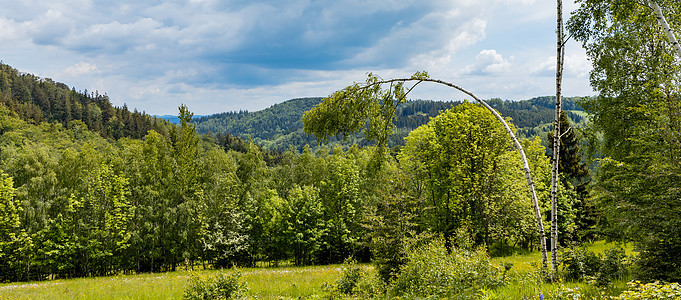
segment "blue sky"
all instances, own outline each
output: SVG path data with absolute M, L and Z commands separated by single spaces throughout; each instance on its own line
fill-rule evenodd
M 364 81 L 367 71 L 385 78 L 409 76 L 418 70 L 428 71 L 432 77 L 455 83 L 484 98 L 497 97 L 504 99 L 519 100 L 555 93 L 555 2 L 543 0 L 294 0 L 267 1 L 253 0 L 184 0 L 166 1 L 146 0 L 19 0 L 3 3 L 0 13 L 0 59 L 19 70 L 63 82 L 72 87 L 109 94 L 113 105 L 133 107 L 151 114 L 176 114 L 178 106 L 183 103 L 198 115 L 237 110 L 258 110 L 292 98 L 327 95 L 354 82 Z M 564 89 L 565 96 L 593 95 L 588 80 L 590 65 L 583 50 L 574 42 L 568 44 Z M 440 100 L 459 100 L 465 97 L 447 88 L 423 85 L 410 94 L 412 98 Z M 574 9 L 575 5 L 566 0 L 566 11 Z

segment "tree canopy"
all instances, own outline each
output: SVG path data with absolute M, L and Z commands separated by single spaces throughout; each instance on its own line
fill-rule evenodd
M 657 22 L 652 7 L 638 1 L 579 1 L 580 7 L 573 15 L 568 26 L 574 37 L 583 44 L 594 66 L 590 82 L 599 95 L 582 103 L 586 110 L 593 115 L 593 125 L 603 136 L 604 142 L 601 150 L 605 158 L 601 160 L 596 179 L 594 192 L 604 210 L 613 238 L 632 240 L 641 252 L 639 263 L 641 277 L 679 281 L 681 277 L 679 220 L 676 216 L 681 208 L 680 198 L 681 168 L 678 162 L 681 157 L 681 59 L 675 56 L 673 47 Z M 681 32 L 681 4 L 677 1 L 659 1 L 675 32 Z

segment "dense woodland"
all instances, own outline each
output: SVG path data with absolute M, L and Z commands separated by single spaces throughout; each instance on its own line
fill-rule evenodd
M 191 122 L 192 114 L 185 106 L 179 108 L 180 125 L 175 126 L 143 114 L 112 107 L 105 96 L 74 92 L 59 84 L 3 66 L 0 144 L 0 255 L 1 281 L 32 280 L 115 274 L 123 272 L 169 271 L 180 267 L 222 267 L 291 261 L 297 265 L 339 263 L 352 256 L 365 262 L 389 252 L 380 248 L 424 234 L 440 234 L 450 238 L 468 236 L 471 243 L 487 246 L 493 253 L 502 253 L 512 247 L 531 249 L 537 246 L 537 238 L 517 154 L 501 135 L 497 123 L 479 106 L 464 102 L 444 111 L 409 134 L 403 152 L 381 152 L 372 147 L 321 147 L 273 153 L 228 134 L 200 136 Z M 562 240 L 581 240 L 594 223 L 580 229 L 576 210 L 583 206 L 569 186 L 561 197 L 567 215 Z M 538 138 L 524 141 L 531 160 L 545 205 L 550 169 L 546 150 Z M 434 106 L 432 102 L 413 101 L 401 111 L 412 116 Z M 35 95 L 45 95 L 49 108 L 78 107 L 69 114 L 59 114 L 41 107 Z M 441 165 L 457 168 L 442 174 Z M 28 98 L 23 98 L 17 91 L 31 91 Z M 398 236 L 382 243 L 389 232 Z M 88 113 L 74 114 L 86 106 Z M 141 127 L 148 131 L 137 139 Z M 472 186 L 460 184 L 465 177 Z M 509 105 L 500 101 L 495 105 Z
M 236 112 L 229 112 L 200 117 L 192 120 L 200 134 L 229 134 L 246 140 L 251 139 L 268 150 L 283 152 L 292 146 L 300 152 L 307 144 L 314 148 L 319 143 L 315 136 L 304 133 L 301 117 L 304 113 L 320 103 L 323 98 L 303 98 L 286 101 L 272 106 L 261 111 L 251 112 L 244 111 Z M 545 137 L 553 121 L 555 97 L 538 97 L 529 100 L 519 101 L 503 101 L 499 99 L 492 99 L 488 102 L 496 109 L 505 116 L 510 117 L 518 128 L 518 135 L 522 137 L 533 138 L 537 136 Z M 413 130 L 429 122 L 430 118 L 437 116 L 440 112 L 462 103 L 461 101 L 440 101 L 412 100 L 401 104 L 397 108 L 394 123 L 395 129 L 388 142 L 388 147 L 404 146 L 405 142 L 404 138 Z M 340 144 L 346 148 L 355 144 L 362 146 L 373 145 L 362 134 L 357 133 L 346 137 L 345 142 L 341 136 L 329 138 L 328 144 Z M 577 103 L 581 98 L 576 97 L 565 99 L 567 113 L 572 122 L 582 125 L 585 119 L 580 113 L 582 109 Z
M 167 131 L 168 123 L 136 110 L 129 111 L 126 105 L 121 108 L 113 107 L 107 95 L 100 95 L 99 92 L 77 91 L 60 82 L 56 82 L 49 78 L 42 79 L 30 74 L 23 73 L 7 65 L 0 63 L 0 104 L 21 119 L 36 125 L 44 122 L 61 125 L 68 128 L 82 124 L 86 125 L 88 129 L 99 134 L 103 137 L 116 139 L 127 137 L 140 139 L 150 130 L 162 132 Z

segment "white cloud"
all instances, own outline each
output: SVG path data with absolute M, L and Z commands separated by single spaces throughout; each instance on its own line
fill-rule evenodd
M 85 62 L 80 62 L 76 64 L 69 67 L 64 70 L 64 73 L 71 76 L 85 75 L 89 74 L 90 75 L 98 73 L 100 73 L 96 65 Z
M 412 68 L 418 70 L 428 70 L 432 75 L 439 76 L 445 76 L 451 74 L 451 70 L 455 69 L 454 58 L 459 51 L 467 47 L 469 47 L 484 39 L 486 35 L 485 30 L 487 23 L 484 19 L 474 18 L 452 30 L 448 37 L 443 39 L 443 45 L 439 48 L 418 54 L 411 58 L 409 65 Z
M 21 24 L 12 19 L 8 19 L 0 17 L 0 28 L 2 28 L 0 31 L 0 42 L 9 43 L 20 40 L 25 34 L 25 30 Z
M 582 51 L 572 55 L 566 55 L 564 65 L 564 77 L 587 78 L 592 68 L 591 64 L 586 55 Z M 532 70 L 531 74 L 549 77 L 556 75 L 556 56 L 551 56 Z
M 464 74 L 480 75 L 489 74 L 496 74 L 506 72 L 510 70 L 511 64 L 509 60 L 503 58 L 503 56 L 493 49 L 490 50 L 487 49 L 483 50 L 476 56 L 474 65 L 473 63 L 465 67 L 463 71 Z
M 259 109 L 287 99 L 303 96 L 324 96 L 355 81 L 364 81 L 366 72 L 372 71 L 385 78 L 408 76 L 419 70 L 426 70 L 434 77 L 454 81 L 483 95 L 516 99 L 523 95 L 544 95 L 551 78 L 550 56 L 554 53 L 555 3 L 535 0 L 396 0 L 376 1 L 354 0 L 292 0 L 288 1 L 258 0 L 109 1 L 71 0 L 35 1 L 4 2 L 0 15 L 0 59 L 22 70 L 63 82 L 78 89 L 98 90 L 109 95 L 116 105 L 126 104 L 153 113 L 176 113 L 176 106 L 183 102 L 201 114 L 226 110 Z M 590 65 L 583 55 L 570 49 L 565 73 L 586 80 Z M 427 88 L 418 96 L 452 100 L 451 92 Z

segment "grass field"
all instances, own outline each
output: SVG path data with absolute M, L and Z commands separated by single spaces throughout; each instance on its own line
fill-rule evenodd
M 23 283 L 0 284 L 0 299 L 181 299 L 190 277 L 195 276 L 204 277 L 213 276 L 219 272 L 231 273 L 235 270 L 227 270 L 221 271 L 210 270 L 206 271 L 181 271 L 165 273 L 126 275 L 110 277 L 90 278 Z M 339 277 L 342 271 L 339 265 L 328 266 L 271 268 L 252 268 L 238 269 L 242 274 L 242 280 L 246 282 L 249 288 L 248 295 L 258 299 L 303 298 L 322 293 L 322 287 L 325 282 L 332 283 Z
M 213 276 L 219 272 L 234 273 L 234 269 L 221 271 L 209 270 L 207 271 L 181 271 L 166 273 L 156 273 L 94 278 L 86 278 L 23 283 L 0 284 L 0 299 L 181 299 L 190 277 L 195 276 L 204 277 Z M 242 274 L 242 280 L 247 283 L 249 290 L 247 294 L 251 299 L 268 299 L 307 298 L 314 295 L 321 295 L 324 283 L 333 283 L 340 277 L 342 270 L 340 265 L 330 265 L 328 266 L 262 268 L 250 268 L 238 269 Z M 608 290 L 601 290 L 587 284 L 575 283 L 535 284 L 530 273 L 538 271 L 537 265 L 541 265 L 541 254 L 536 252 L 525 255 L 517 255 L 492 259 L 494 263 L 512 263 L 513 265 L 509 272 L 515 279 L 506 286 L 496 290 L 488 292 L 487 296 L 503 299 L 520 299 L 525 296 L 531 297 L 541 290 L 546 294 L 556 290 L 577 287 L 589 294 L 608 294 L 617 293 L 626 286 L 626 282 L 615 282 L 614 287 Z M 588 248 L 598 253 L 616 245 L 597 242 Z M 370 265 L 364 265 L 367 270 L 373 269 Z M 632 249 L 626 249 L 629 254 Z

